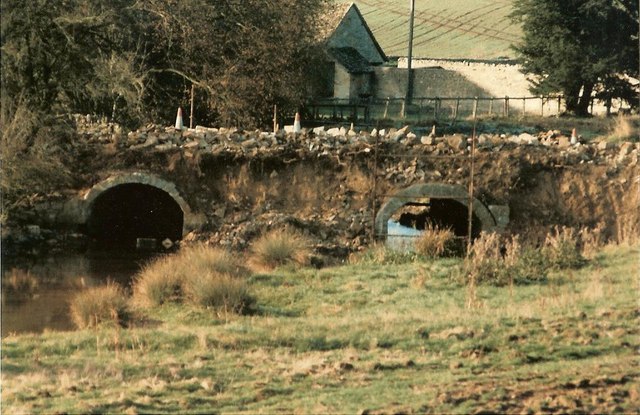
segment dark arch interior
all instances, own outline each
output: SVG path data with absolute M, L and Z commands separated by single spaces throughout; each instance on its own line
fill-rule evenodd
M 427 228 L 429 224 L 436 226 L 441 229 L 450 228 L 456 236 L 465 237 L 468 235 L 468 207 L 456 200 L 452 199 L 430 199 L 428 203 L 421 203 L 411 202 L 404 205 L 393 217 L 403 226 L 414 228 L 418 230 L 423 230 Z M 472 216 L 472 237 L 475 238 L 479 236 L 481 229 L 481 222 L 474 213 Z
M 171 241 L 181 240 L 184 220 L 184 215 L 179 205 L 167 192 L 152 186 L 135 183 L 129 183 L 116 186 L 100 194 L 93 203 L 87 223 L 87 231 L 89 235 L 100 247 L 111 248 L 134 249 L 138 238 L 154 238 L 160 242 L 168 237 Z

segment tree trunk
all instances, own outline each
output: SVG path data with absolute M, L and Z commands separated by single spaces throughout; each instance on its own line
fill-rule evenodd
M 580 89 L 575 89 L 571 88 L 573 89 L 568 89 L 564 91 L 564 95 L 566 102 L 566 112 L 570 114 L 576 114 L 578 110 L 579 97 L 579 93 Z
M 578 104 L 576 110 L 576 115 L 585 116 L 589 115 L 588 111 L 594 86 L 593 83 L 588 83 L 583 86 L 583 91 L 581 96 L 580 96 Z

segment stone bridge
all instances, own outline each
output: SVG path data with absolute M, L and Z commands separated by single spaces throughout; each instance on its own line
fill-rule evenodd
M 378 239 L 386 238 L 390 219 L 420 230 L 431 224 L 452 228 L 457 236 L 468 235 L 468 206 L 472 208 L 472 237 L 484 231 L 531 228 L 531 217 L 542 224 L 550 212 L 531 210 L 523 204 L 529 193 L 540 192 L 534 185 L 550 174 L 559 179 L 559 187 L 568 169 L 549 166 L 584 166 L 585 155 L 590 155 L 587 145 L 580 151 L 562 145 L 562 140 L 524 134 L 505 136 L 483 134 L 478 137 L 474 198 L 469 199 L 470 156 L 467 137 L 459 134 L 439 137 L 405 129 L 357 133 L 344 129 L 318 129 L 300 134 L 253 132 L 206 128 L 178 132 L 170 128 L 152 127 L 123 136 L 92 140 L 98 143 L 91 174 L 84 178 L 85 186 L 71 191 L 76 195 L 59 204 L 49 206 L 49 221 L 85 234 L 95 240 L 119 244 L 141 238 L 161 240 L 200 239 L 242 249 L 266 229 L 282 226 L 295 226 L 315 239 L 319 246 L 342 246 L 352 250 Z M 546 191 L 549 197 L 548 206 L 562 206 L 560 190 Z M 637 157 L 638 148 L 633 147 L 627 154 Z M 574 218 L 583 212 L 572 212 Z

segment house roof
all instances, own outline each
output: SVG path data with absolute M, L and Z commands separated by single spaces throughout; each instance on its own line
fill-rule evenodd
M 387 57 L 371 30 L 359 9 L 355 3 L 352 2 L 348 3 L 334 3 L 327 6 L 327 10 L 323 17 L 319 36 L 323 41 L 327 42 L 331 37 L 344 19 L 349 11 L 353 9 L 361 21 L 364 28 L 367 32 L 380 56 L 386 61 Z
M 346 68 L 349 73 L 357 74 L 360 73 L 369 73 L 373 71 L 369 62 L 355 49 L 351 47 L 342 47 L 338 48 L 329 48 L 327 52 L 332 57 L 340 64 Z

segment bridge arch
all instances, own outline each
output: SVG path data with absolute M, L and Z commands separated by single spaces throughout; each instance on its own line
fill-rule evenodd
M 386 238 L 388 231 L 388 221 L 397 211 L 406 205 L 427 199 L 436 201 L 436 205 L 440 207 L 440 214 L 447 214 L 447 212 L 460 212 L 462 208 L 468 211 L 468 191 L 463 186 L 438 183 L 416 184 L 401 190 L 386 200 L 377 213 L 375 219 L 375 231 L 378 238 Z M 492 231 L 498 229 L 498 224 L 489 209 L 478 199 L 474 198 L 473 202 L 474 236 L 481 231 Z M 465 223 L 469 216 L 465 214 Z
M 181 238 L 193 228 L 198 219 L 173 183 L 151 174 L 138 172 L 115 174 L 92 187 L 83 197 L 84 211 L 84 220 L 88 235 L 99 241 L 117 243 L 127 247 L 138 238 L 170 239 L 174 241 Z

